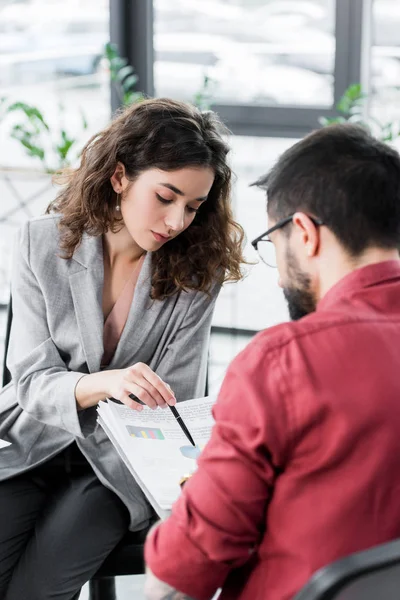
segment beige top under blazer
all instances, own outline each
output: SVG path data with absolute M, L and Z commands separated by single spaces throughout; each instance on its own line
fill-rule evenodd
M 137 530 L 146 526 L 152 511 L 144 496 L 96 420 L 96 406 L 77 412 L 74 389 L 83 374 L 98 372 L 103 354 L 103 333 L 104 321 L 102 307 L 103 275 L 102 237 L 85 236 L 71 259 L 60 258 L 58 216 L 49 215 L 29 220 L 21 229 L 15 254 L 12 279 L 13 319 L 7 363 L 12 375 L 12 382 L 0 391 L 0 438 L 12 443 L 0 451 L 0 481 L 30 469 L 50 459 L 75 440 L 103 484 L 115 492 L 130 510 L 131 530 Z M 137 362 L 145 362 L 171 386 L 180 401 L 204 394 L 208 347 L 212 315 L 219 287 L 214 285 L 210 299 L 206 294 L 194 291 L 182 292 L 162 301 L 150 299 L 151 253 L 147 253 L 143 263 L 127 320 L 114 354 L 107 368 L 125 368 Z

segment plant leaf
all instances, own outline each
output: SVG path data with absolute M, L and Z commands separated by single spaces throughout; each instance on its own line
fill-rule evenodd
M 116 77 L 118 81 L 123 82 L 123 80 L 129 76 L 130 76 L 134 75 L 137 81 L 137 75 L 136 77 L 134 68 L 130 65 L 126 65 L 121 67 L 116 74 Z
M 85 114 L 81 108 L 81 115 L 82 123 L 82 127 L 85 131 L 88 127 L 88 123 Z
M 76 140 L 69 137 L 66 131 L 63 128 L 60 133 L 61 137 L 61 142 L 55 145 L 54 148 L 60 159 L 61 166 L 65 166 L 68 163 L 67 158 L 71 148 L 75 144 Z
M 341 116 L 337 117 L 325 117 L 321 116 L 323 117 L 319 117 L 318 121 L 322 126 L 326 126 L 339 123 L 345 123 L 346 119 L 345 118 Z
M 343 95 L 339 101 L 336 106 L 337 110 L 345 114 L 349 114 L 352 110 L 361 111 L 366 95 L 362 91 L 360 84 L 351 84 L 345 91 Z
M 45 120 L 40 110 L 35 107 L 22 102 L 15 102 L 8 107 L 8 112 L 12 112 L 21 111 L 36 128 L 41 126 L 48 131 L 50 130 L 49 126 Z
M 110 79 L 121 103 L 125 106 L 140 101 L 145 97 L 140 93 L 134 89 L 138 82 L 138 77 L 133 66 L 128 63 L 127 59 L 121 57 L 115 44 L 108 43 L 105 46 L 104 54 L 109 63 Z
M 125 92 L 127 92 L 131 90 L 136 84 L 139 78 L 135 75 L 131 75 L 125 78 L 125 79 L 121 84 L 124 91 Z
M 40 159 L 44 163 L 45 156 L 45 152 L 44 148 L 36 144 L 33 136 L 17 127 L 14 127 L 11 133 L 11 137 L 16 140 L 19 141 L 26 150 L 29 156 L 36 157 Z

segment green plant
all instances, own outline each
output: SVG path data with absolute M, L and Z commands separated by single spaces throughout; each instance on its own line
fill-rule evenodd
M 215 89 L 217 83 L 216 80 L 205 74 L 203 78 L 202 86 L 199 90 L 195 95 L 193 100 L 193 104 L 202 111 L 210 110 Z
M 133 67 L 129 65 L 127 59 L 121 57 L 115 44 L 108 43 L 105 45 L 104 56 L 107 61 L 110 74 L 110 78 L 113 86 L 118 96 L 119 101 L 121 105 L 126 106 L 144 99 L 143 94 L 137 91 L 135 88 L 138 81 L 138 77 Z
M 8 104 L 5 98 L 0 99 L 0 120 L 9 115 L 14 115 L 13 121 L 10 132 L 10 136 L 22 145 L 27 155 L 40 161 L 45 172 L 52 172 L 71 165 L 76 158 L 73 151 L 78 139 L 69 133 L 62 122 L 63 105 L 59 105 L 58 126 L 51 127 L 38 108 L 23 102 L 16 102 Z M 82 112 L 81 117 L 81 124 L 82 130 L 87 130 L 87 121 Z
M 360 84 L 352 84 L 346 90 L 336 106 L 337 111 L 341 114 L 337 117 L 320 117 L 319 121 L 321 125 L 325 126 L 336 123 L 357 123 L 365 128 L 382 141 L 387 142 L 393 141 L 400 136 L 400 123 L 396 121 L 384 123 L 382 123 L 377 119 L 369 115 L 365 119 L 365 103 L 369 97 L 363 91 Z
M 116 92 L 121 105 L 125 106 L 144 100 L 144 95 L 136 90 L 136 86 L 138 82 L 138 77 L 134 68 L 130 65 L 126 59 L 121 57 L 115 44 L 107 43 L 105 47 L 105 51 L 104 56 L 108 63 L 108 68 L 110 73 L 110 77 L 113 87 Z M 201 110 L 209 110 L 211 106 L 213 96 L 216 83 L 216 81 L 205 73 L 203 78 L 202 85 L 191 102 Z
M 9 102 L 7 98 L 0 97 L 0 123 L 10 119 L 10 137 L 19 142 L 28 156 L 40 162 L 44 171 L 51 173 L 72 165 L 79 156 L 80 151 L 75 151 L 82 140 L 82 134 L 88 126 L 85 116 L 82 111 L 78 135 L 73 134 L 63 123 L 64 105 L 59 105 L 57 124 L 50 124 L 40 109 L 25 102 Z M 132 67 L 128 65 L 126 60 L 119 57 L 116 47 L 111 44 L 106 44 L 104 51 L 104 60 L 107 61 L 111 79 L 113 86 L 117 93 L 121 104 L 126 105 L 143 99 L 143 95 L 139 93 L 134 89 L 138 79 Z
M 7 98 L 5 97 L 0 97 L 0 123 L 4 120 L 7 114 Z
M 51 173 L 72 165 L 79 156 L 79 152 L 73 152 L 77 147 L 77 143 L 82 141 L 80 135 L 72 135 L 63 124 L 63 118 L 64 107 L 59 105 L 58 123 L 54 125 L 50 124 L 38 108 L 24 102 L 17 102 L 9 103 L 6 97 L 0 97 L 0 123 L 11 116 L 11 123 L 10 136 L 21 144 L 28 156 L 39 161 L 45 171 Z M 109 43 L 105 45 L 103 61 L 106 61 L 110 76 L 111 83 L 118 96 L 121 105 L 125 106 L 144 100 L 144 95 L 136 90 L 138 77 L 133 67 L 129 65 L 127 60 L 119 55 L 117 48 L 114 44 Z M 215 81 L 205 74 L 201 88 L 194 97 L 193 102 L 200 110 L 206 110 L 210 108 Z M 85 116 L 81 112 L 81 120 L 80 133 L 86 130 L 88 126 Z

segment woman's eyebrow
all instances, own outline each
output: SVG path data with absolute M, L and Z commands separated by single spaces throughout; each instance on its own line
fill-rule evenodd
M 183 192 L 175 186 L 169 183 L 165 183 L 159 182 L 159 186 L 160 185 L 169 189 L 175 193 L 180 196 L 184 196 L 185 195 L 184 192 Z M 195 201 L 202 202 L 206 200 L 207 200 L 207 196 L 203 196 L 205 197 L 200 197 L 195 199 Z

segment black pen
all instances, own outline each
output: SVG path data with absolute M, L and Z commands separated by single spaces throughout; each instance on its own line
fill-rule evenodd
M 188 429 L 182 419 L 182 418 L 175 407 L 175 406 L 168 405 L 172 412 L 179 425 L 189 441 L 195 447 L 196 445 Z
M 168 405 L 172 412 L 179 425 L 187 438 L 191 444 L 195 447 L 196 445 L 188 429 L 182 419 L 182 418 L 175 407 L 175 406 Z M 142 405 L 145 405 L 145 403 L 138 399 L 135 395 L 129 393 L 129 397 L 133 400 L 137 402 Z

